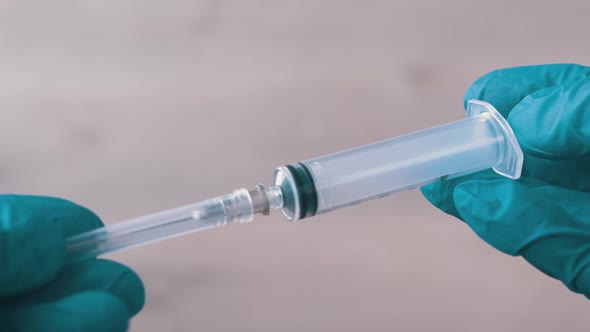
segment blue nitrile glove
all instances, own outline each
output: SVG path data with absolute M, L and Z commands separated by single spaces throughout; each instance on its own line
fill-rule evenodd
M 62 332 L 75 331 L 123 331 L 127 329 L 129 319 L 141 309 L 144 303 L 144 288 L 138 276 L 128 268 L 112 261 L 97 259 L 64 266 L 65 250 L 65 237 L 96 228 L 102 225 L 98 217 L 90 211 L 71 202 L 56 198 L 12 195 L 0 195 L 0 331 L 58 331 Z
M 466 92 L 465 100 L 478 99 L 486 101 L 495 106 L 510 123 L 525 154 L 522 179 L 515 181 L 504 178 L 489 170 L 451 180 L 442 181 L 422 188 L 423 195 L 433 204 L 445 212 L 463 220 L 485 241 L 504 253 L 522 257 L 544 273 L 560 280 L 572 291 L 581 293 L 590 298 L 590 68 L 571 64 L 520 67 L 494 71 L 477 80 Z

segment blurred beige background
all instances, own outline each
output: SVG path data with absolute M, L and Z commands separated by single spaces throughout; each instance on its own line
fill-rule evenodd
M 462 118 L 462 93 L 475 78 L 495 68 L 546 62 L 588 62 L 590 47 L 587 40 L 589 1 L 434 1 L 248 1 L 226 0 L 198 1 L 0 1 L 0 83 L 1 141 L 0 184 L 2 191 L 62 196 L 93 208 L 107 224 L 198 200 L 262 181 L 269 184 L 275 166 Z M 579 331 L 588 329 L 590 303 L 518 259 L 499 254 L 477 238 L 465 225 L 431 207 L 416 190 L 291 225 L 277 215 L 246 225 L 237 225 L 180 238 L 112 255 L 140 272 L 148 292 L 146 308 L 133 320 L 132 331 L 554 331 Z

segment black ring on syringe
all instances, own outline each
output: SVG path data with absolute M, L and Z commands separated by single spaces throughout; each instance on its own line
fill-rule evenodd
M 314 182 L 311 173 L 304 164 L 300 163 L 287 165 L 285 166 L 290 172 L 297 188 L 296 192 L 299 198 L 300 206 L 300 215 L 296 216 L 295 220 L 302 219 L 308 217 L 314 216 L 317 211 L 318 203 L 318 198 Z

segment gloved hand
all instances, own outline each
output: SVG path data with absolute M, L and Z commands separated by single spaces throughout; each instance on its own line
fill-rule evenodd
M 144 291 L 142 283 L 136 274 L 127 267 L 108 260 L 96 259 L 64 266 L 66 237 L 98 227 L 102 225 L 98 217 L 88 210 L 71 202 L 55 198 L 11 195 L 0 195 L 0 331 L 58 331 L 62 332 L 75 331 L 126 331 L 128 324 L 128 320 L 140 310 L 144 303 Z
M 559 279 L 572 291 L 581 293 L 590 298 L 590 67 L 564 64 L 520 67 L 494 71 L 477 80 L 467 91 L 464 100 L 477 99 L 486 101 L 495 106 L 511 125 L 525 154 L 522 179 L 515 181 L 506 179 L 488 170 L 455 179 L 442 181 L 422 188 L 422 193 L 433 204 L 445 212 L 463 220 L 485 241 L 502 252 L 515 256 L 521 256 L 538 269 L 550 276 Z

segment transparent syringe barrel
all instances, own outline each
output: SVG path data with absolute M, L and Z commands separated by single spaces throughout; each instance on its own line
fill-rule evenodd
M 519 146 L 515 151 L 513 134 L 505 120 L 488 104 L 481 102 L 470 103 L 471 116 L 465 119 L 399 137 L 301 162 L 298 166 L 288 166 L 277 171 L 278 178 L 281 172 L 289 172 L 297 179 L 296 168 L 303 169 L 299 177 L 304 179 L 307 174 L 313 184 L 315 191 L 310 189 L 296 197 L 298 212 L 282 210 L 288 219 L 295 220 L 380 197 L 402 190 L 410 189 L 440 180 L 494 167 L 499 174 L 518 179 L 522 162 L 522 151 L 518 157 Z M 302 186 L 295 183 L 296 191 L 301 191 Z M 308 197 L 315 194 L 316 203 Z M 315 212 L 300 210 L 309 210 L 311 205 Z M 286 194 L 286 198 L 292 195 Z
M 67 261 L 71 263 L 95 257 L 104 254 L 122 249 L 141 245 L 188 233 L 221 226 L 236 222 L 246 222 L 252 220 L 254 212 L 251 195 L 247 189 L 239 189 L 227 195 L 217 197 L 193 204 L 115 224 L 74 236 L 67 239 Z

